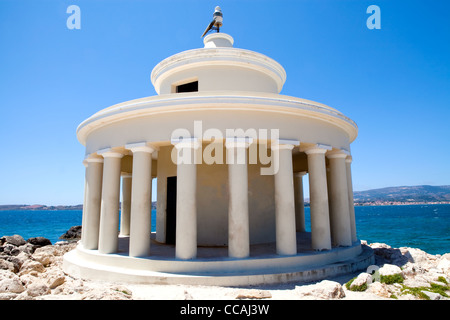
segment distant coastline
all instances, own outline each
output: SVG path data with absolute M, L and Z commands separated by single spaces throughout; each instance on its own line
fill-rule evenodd
M 13 210 L 28 210 L 32 211 L 43 210 L 55 211 L 66 210 L 82 210 L 83 206 L 82 204 L 78 205 L 62 205 L 54 206 L 40 205 L 37 204 L 33 205 L 0 205 L 0 211 Z
M 0 211 L 12 211 L 16 210 L 37 211 L 54 211 L 75 210 L 79 210 L 79 211 L 83 210 L 83 206 L 82 204 L 76 205 L 63 205 L 51 206 L 36 204 L 32 205 L 0 205 Z M 156 202 L 152 202 L 152 209 L 156 209 Z
M 79 205 L 72 205 L 74 206 L 66 205 L 51 206 L 41 205 L 0 205 L 0 211 L 12 211 L 16 210 L 39 211 L 56 211 L 73 210 L 77 210 L 81 211 L 83 209 L 83 205 L 81 204 Z M 354 205 L 357 206 L 376 206 L 409 205 L 422 205 L 445 204 L 450 204 L 450 201 L 419 202 L 411 202 L 389 201 L 375 201 L 373 202 L 355 202 Z M 156 209 L 156 201 L 152 205 L 152 209 Z M 305 201 L 305 207 L 309 207 L 309 203 Z
M 450 185 L 437 186 L 422 185 L 418 186 L 409 186 L 389 187 L 377 189 L 373 189 L 364 191 L 354 191 L 354 206 L 378 206 L 401 205 L 420 205 L 443 204 L 450 204 Z M 65 205 L 51 206 L 35 204 L 33 205 L 0 205 L 0 211 L 11 210 L 47 210 L 51 211 L 62 210 L 83 210 L 83 204 L 75 205 Z M 309 206 L 309 199 L 305 199 L 305 206 Z M 152 202 L 152 209 L 156 209 L 156 202 Z
M 411 202 L 390 201 L 377 201 L 373 202 L 355 202 L 354 205 L 357 206 L 379 206 L 400 205 L 424 205 L 443 204 L 450 204 L 450 201 L 440 201 L 420 202 L 415 202 L 417 201 Z

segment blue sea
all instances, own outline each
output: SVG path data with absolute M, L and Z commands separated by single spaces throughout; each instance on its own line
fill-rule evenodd
M 382 242 L 394 247 L 410 247 L 419 248 L 431 254 L 442 254 L 450 252 L 450 204 L 438 204 L 434 205 L 412 205 L 390 206 L 355 206 L 355 214 L 358 238 L 370 242 Z M 26 239 L 39 236 L 47 238 L 53 243 L 60 241 L 59 237 L 63 234 L 72 226 L 81 225 L 82 217 L 82 211 L 0 211 L 0 236 L 19 234 Z M 306 228 L 310 231 L 309 206 L 305 209 L 306 221 Z M 152 216 L 152 224 L 154 230 L 156 213 L 154 210 Z

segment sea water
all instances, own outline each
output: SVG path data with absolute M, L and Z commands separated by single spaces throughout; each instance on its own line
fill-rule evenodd
M 372 243 L 377 242 L 385 243 L 393 247 L 412 247 L 421 249 L 431 254 L 442 254 L 450 252 L 450 204 L 428 205 L 369 206 L 355 206 L 355 215 L 358 238 Z M 19 234 L 25 239 L 41 236 L 47 238 L 53 243 L 60 241 L 59 237 L 67 231 L 70 227 L 80 225 L 82 220 L 82 211 L 73 210 L 61 211 L 38 211 L 16 210 L 12 211 L 0 211 L 0 236 Z M 306 206 L 305 211 L 306 229 L 310 232 L 310 209 Z M 155 231 L 156 210 L 152 210 L 152 231 Z
M 387 244 L 394 248 L 407 247 L 419 248 L 430 254 L 442 254 L 450 252 L 450 204 L 426 204 L 422 205 L 404 205 L 382 206 L 355 206 L 355 218 L 357 234 L 358 239 L 365 240 L 369 243 L 373 243 L 378 242 Z M 305 208 L 306 228 L 310 230 L 309 208 Z

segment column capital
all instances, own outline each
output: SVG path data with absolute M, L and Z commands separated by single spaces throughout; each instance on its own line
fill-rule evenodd
M 332 148 L 330 145 L 322 144 L 316 144 L 312 145 L 305 147 L 300 146 L 300 151 L 304 152 L 308 155 L 309 154 L 324 154 L 328 151 L 333 149 Z
M 157 148 L 146 142 L 136 142 L 134 143 L 129 143 L 125 145 L 125 148 L 131 150 L 131 152 L 135 153 L 136 152 L 141 152 L 152 153 L 157 150 Z
M 279 139 L 273 142 L 270 149 L 275 150 L 280 150 L 284 149 L 291 150 L 296 146 L 297 146 L 301 143 L 297 140 L 291 139 Z
M 171 139 L 171 143 L 178 149 L 187 148 L 198 149 L 200 146 L 199 139 L 195 137 L 179 137 L 181 138 Z
M 253 138 L 249 137 L 227 137 L 225 141 L 225 146 L 227 149 L 230 148 L 248 148 L 250 144 L 254 143 L 253 142 Z
M 122 172 L 121 175 L 122 178 L 132 178 L 132 173 L 124 172 Z
M 352 156 L 350 155 L 349 154 L 346 158 L 346 163 L 352 163 Z
M 105 148 L 97 151 L 97 154 L 102 156 L 104 158 L 122 158 L 125 154 L 122 148 Z
M 328 151 L 326 155 L 328 159 L 344 158 L 342 159 L 348 158 L 349 152 L 343 149 L 334 149 L 330 151 Z
M 86 156 L 83 161 L 83 163 L 86 167 L 89 163 L 103 163 L 103 157 L 100 156 L 94 153 L 95 154 L 91 154 L 87 155 Z
M 294 173 L 294 177 L 302 177 L 307 174 L 307 171 L 302 171 L 300 172 L 296 172 Z

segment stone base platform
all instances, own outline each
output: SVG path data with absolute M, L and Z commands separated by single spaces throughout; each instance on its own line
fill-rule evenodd
M 227 253 L 227 247 L 198 247 L 197 260 L 180 260 L 175 258 L 175 246 L 157 243 L 152 234 L 151 256 L 137 258 L 128 256 L 128 237 L 119 238 L 119 252 L 115 254 L 102 254 L 95 250 L 85 250 L 80 243 L 76 249 L 64 255 L 63 270 L 73 276 L 88 279 L 139 284 L 175 284 L 198 285 L 239 286 L 293 282 L 307 282 L 320 280 L 365 269 L 374 262 L 373 250 L 357 241 L 351 247 L 341 247 L 330 250 L 317 252 L 310 249 L 310 233 L 297 233 L 298 254 L 290 256 L 280 256 L 275 253 L 275 244 L 265 244 L 251 245 L 251 256 L 245 259 L 228 258 Z

